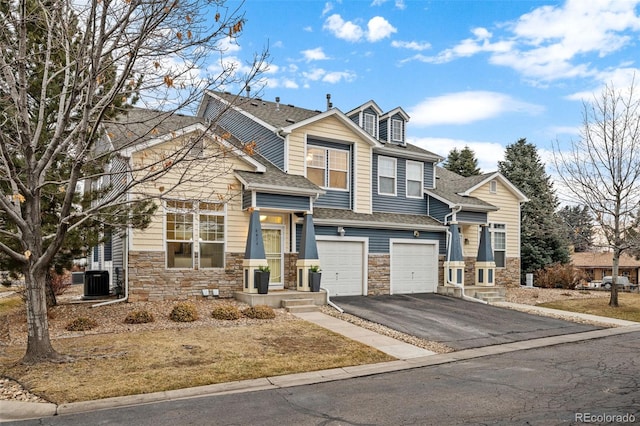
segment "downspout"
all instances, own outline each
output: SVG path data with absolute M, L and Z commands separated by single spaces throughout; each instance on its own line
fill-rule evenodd
M 488 302 L 472 297 L 466 295 L 465 293 L 464 286 L 456 282 L 449 281 L 449 274 L 445 271 L 445 283 L 460 289 L 461 291 L 461 297 L 463 300 L 470 301 L 483 304 L 488 304 Z M 447 258 L 446 260 L 448 264 L 450 258 L 452 234 L 447 227 Z M 445 216 L 445 226 L 449 221 L 447 218 L 451 216 L 455 216 L 462 208 L 461 206 L 457 205 L 451 213 Z
M 326 289 L 321 287 L 320 289 L 325 291 L 327 295 L 327 304 L 335 309 L 340 313 L 344 313 L 344 310 L 338 306 L 333 302 L 330 299 L 329 291 Z

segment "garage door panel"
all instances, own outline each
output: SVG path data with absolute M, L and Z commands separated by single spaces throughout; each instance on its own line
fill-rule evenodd
M 393 243 L 391 266 L 391 289 L 394 294 L 413 293 L 435 292 L 437 287 L 437 244 L 432 244 Z
M 328 290 L 331 296 L 362 295 L 363 291 L 364 243 L 360 242 L 328 241 L 319 241 L 317 242 L 322 272 L 322 287 Z

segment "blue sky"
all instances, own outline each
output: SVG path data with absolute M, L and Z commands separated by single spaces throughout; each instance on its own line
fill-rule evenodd
M 333 105 L 346 112 L 372 99 L 386 112 L 400 105 L 411 117 L 407 130 L 408 141 L 445 157 L 452 148 L 468 146 L 474 150 L 483 171 L 493 171 L 503 156 L 505 146 L 523 137 L 535 144 L 546 163 L 554 140 L 566 144 L 577 137 L 582 118 L 582 100 L 590 100 L 609 82 L 620 88 L 628 85 L 638 68 L 640 24 L 639 1 L 578 0 L 570 1 L 476 1 L 360 0 L 356 1 L 274 0 L 247 0 L 243 7 L 247 21 L 242 36 L 227 51 L 227 60 L 245 62 L 268 45 L 271 65 L 263 77 L 262 98 L 273 101 L 278 95 L 283 103 L 323 111 L 326 107 L 326 94 L 331 93 Z M 261 85 L 255 84 L 251 88 L 254 94 Z

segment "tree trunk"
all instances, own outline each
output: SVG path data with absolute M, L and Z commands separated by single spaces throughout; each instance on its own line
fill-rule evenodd
M 619 268 L 619 262 L 620 252 L 618 249 L 614 249 L 613 259 L 612 276 L 612 280 L 610 297 L 609 306 L 614 307 L 619 307 L 618 300 L 618 285 L 617 287 Z
M 47 270 L 46 279 L 46 304 L 47 308 L 50 308 L 57 305 L 57 301 L 55 292 L 52 285 L 52 279 L 51 272 Z
M 39 272 L 33 271 L 29 268 L 25 274 L 25 282 L 27 303 L 29 307 L 27 310 L 27 316 L 28 336 L 26 352 L 21 363 L 30 364 L 45 361 L 59 360 L 60 356 L 54 349 L 50 340 L 46 300 L 46 271 Z

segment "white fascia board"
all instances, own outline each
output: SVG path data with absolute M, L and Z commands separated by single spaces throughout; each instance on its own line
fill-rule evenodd
M 433 193 L 429 189 L 424 189 L 425 194 L 426 194 L 437 200 L 442 202 L 451 208 L 460 207 L 466 211 L 488 212 L 493 211 L 497 211 L 500 209 L 497 207 L 492 205 L 488 206 L 480 206 L 472 204 L 459 203 L 455 203 L 447 199 Z
M 376 112 L 378 116 L 382 115 L 383 111 L 377 104 L 374 100 L 369 100 L 369 101 L 357 107 L 346 113 L 347 117 L 348 116 L 356 112 L 361 112 L 370 107 L 372 107 Z
M 396 114 L 400 114 L 405 120 L 407 123 L 410 119 L 410 117 L 401 107 L 397 107 L 386 113 L 379 118 L 383 119 L 386 119 L 391 117 Z
M 484 185 L 490 181 L 496 179 L 501 181 L 516 197 L 521 202 L 526 202 L 530 200 L 516 187 L 505 177 L 499 172 L 496 172 L 490 175 L 489 175 L 483 180 L 459 195 L 470 196 L 473 191 Z
M 266 167 L 249 155 L 232 144 L 225 139 L 214 134 L 210 136 L 207 135 L 208 127 L 201 123 L 197 123 L 186 127 L 173 131 L 163 135 L 121 150 L 120 154 L 126 157 L 131 157 L 132 154 L 151 148 L 160 144 L 168 142 L 175 138 L 180 137 L 193 132 L 200 131 L 206 136 L 203 137 L 208 137 L 231 151 L 236 156 L 254 167 L 256 172 L 266 172 Z
M 346 115 L 336 108 L 334 108 L 309 118 L 285 127 L 281 130 L 285 132 L 290 133 L 294 130 L 307 125 L 331 116 L 335 116 L 337 118 L 354 131 L 361 136 L 363 140 L 373 147 L 379 147 L 383 145 L 380 142 L 362 129 L 346 116 Z

